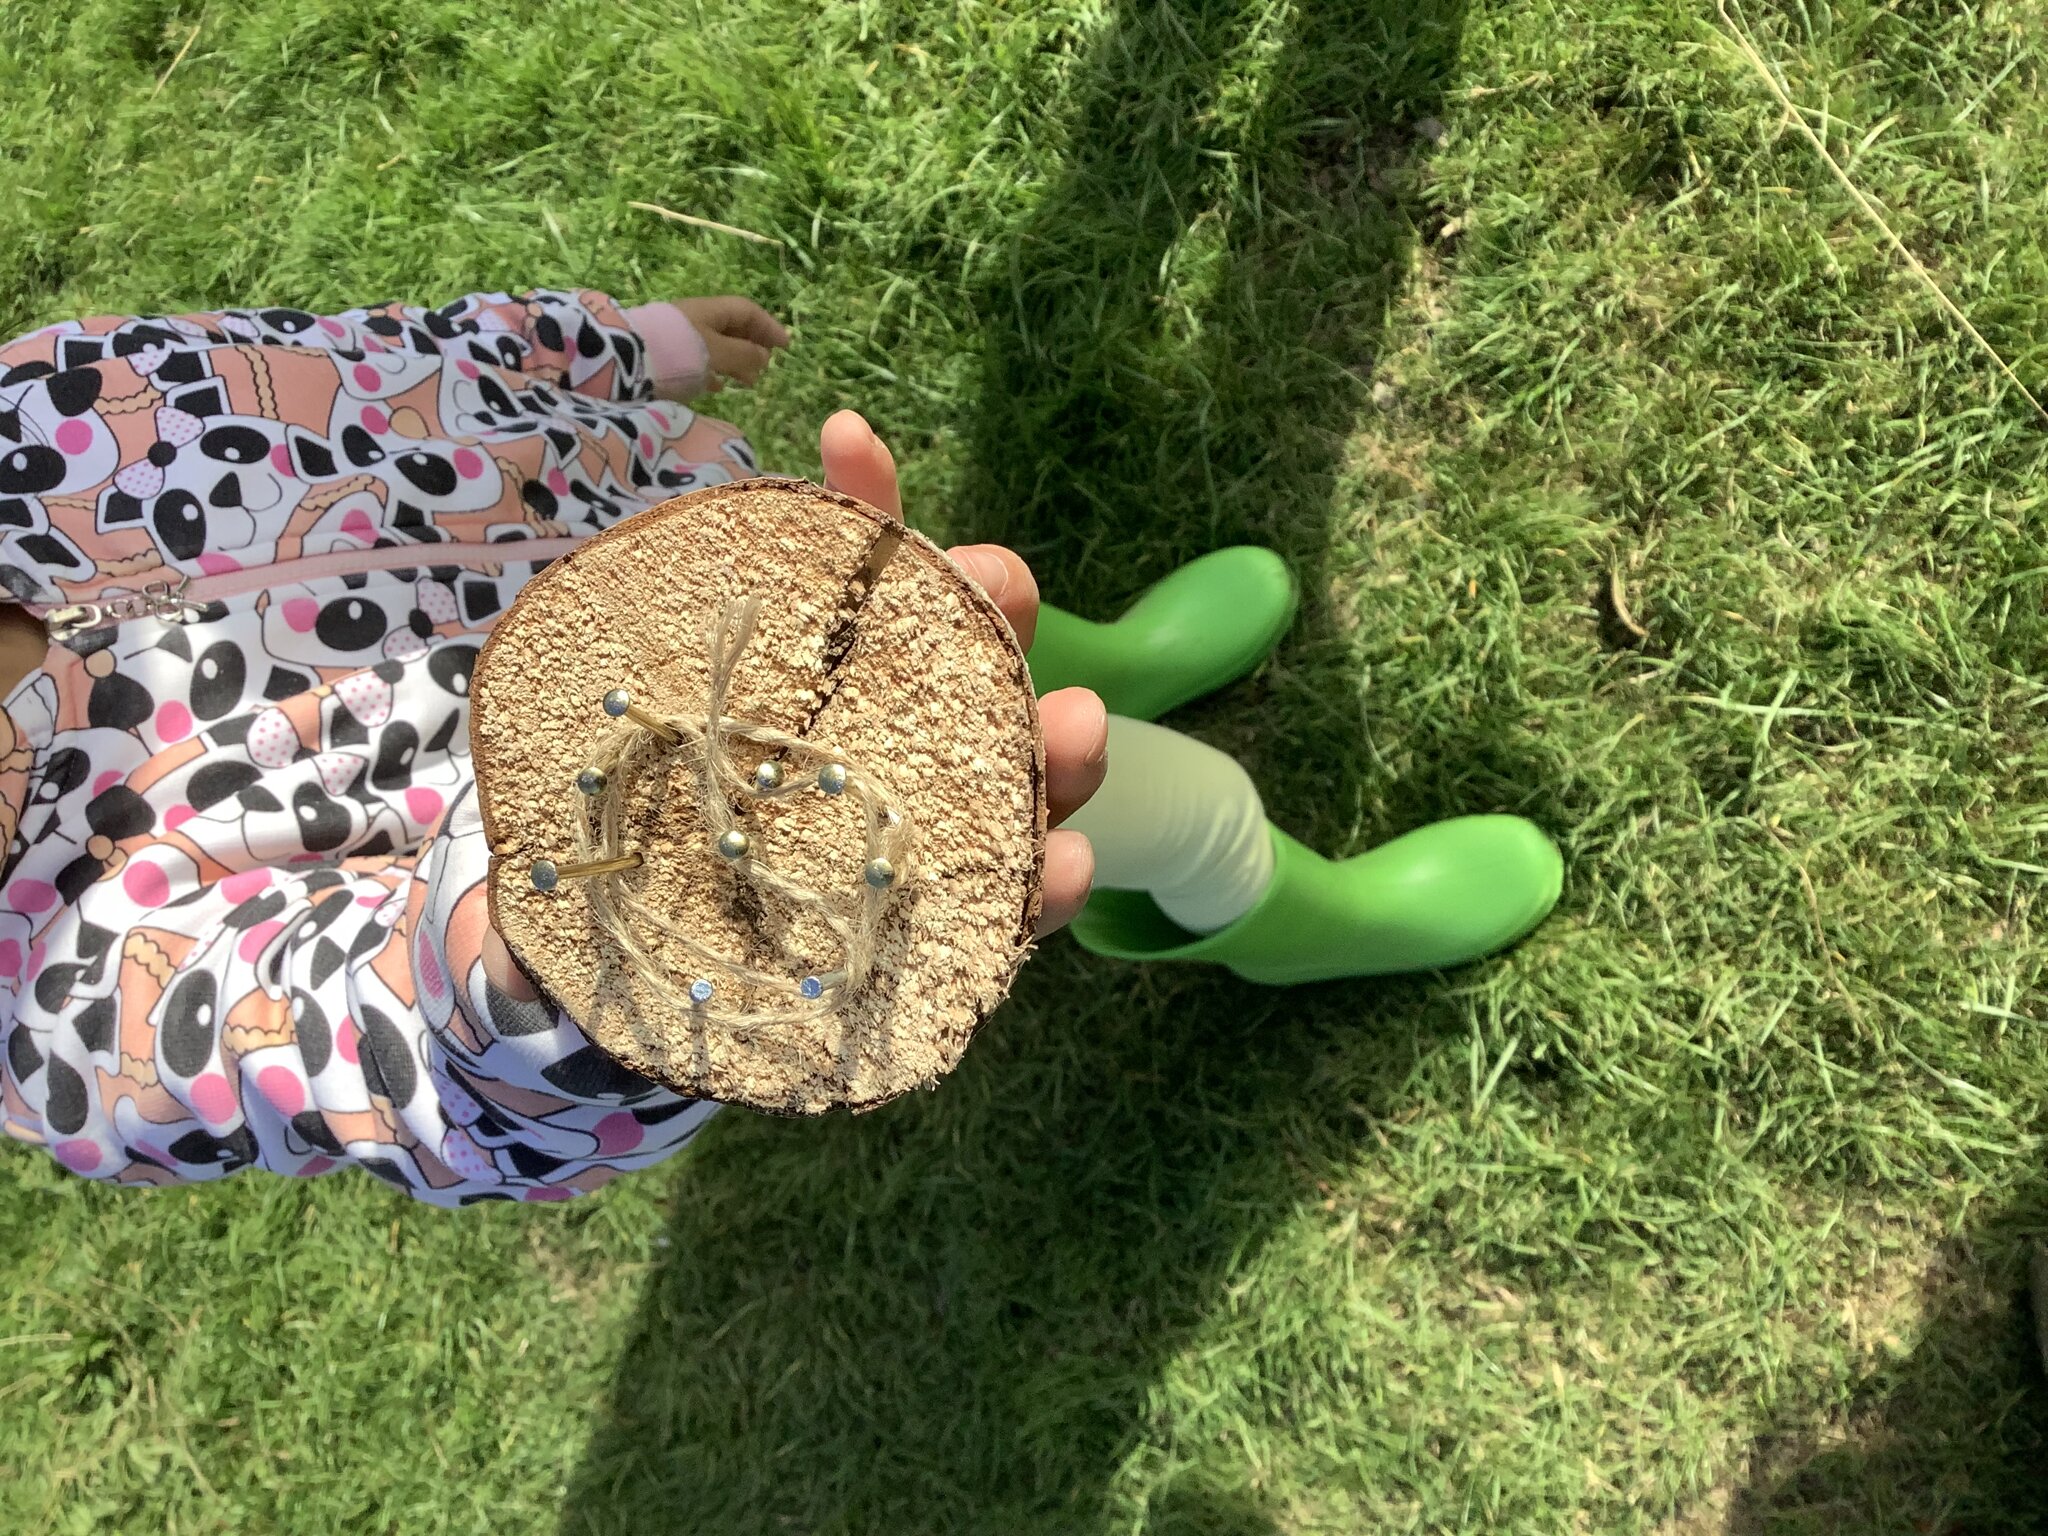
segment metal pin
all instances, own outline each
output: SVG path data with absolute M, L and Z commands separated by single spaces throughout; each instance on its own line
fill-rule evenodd
M 869 887 L 879 890 L 887 889 L 894 884 L 896 877 L 895 867 L 888 858 L 878 857 L 866 863 L 863 873 L 863 879 Z
M 529 871 L 533 888 L 542 893 L 553 893 L 562 879 L 578 879 L 636 868 L 643 862 L 641 853 L 635 852 L 612 858 L 560 864 L 545 858 L 534 861 Z
M 613 718 L 627 718 L 656 736 L 667 746 L 674 747 L 680 743 L 681 737 L 674 729 L 634 704 L 629 691 L 622 687 L 613 689 L 605 695 L 602 704 L 605 713 Z
M 764 794 L 771 793 L 781 788 L 784 781 L 784 771 L 780 764 L 773 761 L 764 761 L 757 766 L 753 776 L 756 790 Z
M 691 982 L 688 990 L 691 1000 L 700 1006 L 709 1003 L 715 995 L 715 986 L 709 979 L 699 978 Z
M 717 843 L 717 852 L 726 860 L 736 862 L 747 857 L 751 847 L 750 839 L 745 832 L 737 828 L 733 828 L 722 834 Z
M 608 785 L 608 778 L 602 770 L 594 767 L 586 767 L 579 772 L 576 781 L 576 787 L 583 795 L 594 798 L 604 793 Z
M 800 995 L 807 1000 L 817 1000 L 830 988 L 844 985 L 847 973 L 841 969 L 825 973 L 806 976 L 797 984 Z
M 849 782 L 849 772 L 846 765 L 834 762 L 827 765 L 818 772 L 817 784 L 820 791 L 827 796 L 837 796 L 843 793 Z

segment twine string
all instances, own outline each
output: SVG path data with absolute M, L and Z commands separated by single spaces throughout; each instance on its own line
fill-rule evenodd
M 1731 0 L 1717 0 L 1717 10 L 1745 59 L 1777 101 L 1790 123 L 1817 153 L 1822 162 L 1955 325 L 2046 423 L 2048 410 L 2004 356 L 1979 330 L 1964 310 L 1906 244 L 1876 204 L 1838 160 L 1823 137 L 1808 120 L 1808 112 L 1795 101 L 1779 73 L 1769 65 L 1741 19 L 1739 2 L 1731 15 Z
M 760 597 L 722 605 L 709 634 L 710 691 L 704 716 L 688 717 L 650 709 L 646 713 L 681 738 L 671 749 L 654 730 L 629 718 L 598 748 L 591 765 L 604 775 L 604 784 L 575 819 L 574 838 L 578 860 L 613 858 L 627 853 L 625 812 L 633 787 L 673 750 L 696 757 L 698 804 L 708 846 L 742 825 L 741 806 L 820 791 L 820 771 L 844 769 L 842 797 L 856 805 L 864 828 L 863 863 L 885 858 L 894 868 L 895 881 L 878 887 L 861 878 L 851 890 L 821 890 L 780 870 L 757 844 L 732 866 L 735 876 L 799 916 L 819 922 L 840 945 L 840 962 L 797 974 L 770 972 L 712 950 L 638 896 L 633 868 L 593 876 L 585 883 L 592 912 L 629 971 L 672 1011 L 737 1032 L 817 1022 L 844 1008 L 873 975 L 883 914 L 909 872 L 917 841 L 911 816 L 884 776 L 826 743 L 726 714 L 736 670 L 759 628 Z M 666 956 L 680 956 L 724 998 L 729 984 L 786 1000 L 758 1012 L 742 1013 L 697 1001 L 678 985 Z M 735 769 L 731 756 L 742 742 L 799 767 L 770 787 Z M 823 983 L 819 998 L 802 998 L 798 982 L 812 974 Z

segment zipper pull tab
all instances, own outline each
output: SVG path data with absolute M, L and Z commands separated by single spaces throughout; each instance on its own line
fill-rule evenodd
M 181 577 L 174 588 L 168 580 L 160 580 L 146 585 L 143 594 L 148 614 L 160 620 L 182 625 L 194 622 L 203 614 L 204 608 L 185 599 L 183 595 L 191 580 L 189 574 Z
M 106 622 L 101 604 L 87 603 L 51 609 L 43 616 L 46 629 L 52 641 L 61 642 L 102 626 Z
M 191 578 L 185 574 L 173 585 L 167 578 L 150 583 L 140 592 L 125 589 L 108 595 L 104 601 L 70 605 L 49 610 L 44 615 L 45 628 L 53 641 L 64 641 L 90 631 L 145 617 L 182 625 L 198 621 L 205 609 L 183 596 Z

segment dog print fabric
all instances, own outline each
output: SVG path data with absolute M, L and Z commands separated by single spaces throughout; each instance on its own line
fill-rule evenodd
M 436 309 L 389 305 L 326 317 L 289 309 L 61 323 L 0 349 L 0 596 L 42 610 L 125 597 L 112 620 L 56 644 L 0 715 L 0 786 L 22 814 L 0 813 L 0 1030 L 5 1129 L 88 1177 L 134 1185 L 217 1178 L 251 1166 L 309 1177 L 352 1163 L 434 1204 L 564 1199 L 671 1154 L 714 1112 L 623 1070 L 551 1006 L 507 997 L 484 976 L 486 848 L 474 804 L 468 749 L 467 680 L 489 626 L 550 552 L 520 546 L 584 536 L 681 491 L 754 473 L 753 454 L 734 429 L 652 396 L 651 380 L 672 373 L 603 294 L 476 295 Z

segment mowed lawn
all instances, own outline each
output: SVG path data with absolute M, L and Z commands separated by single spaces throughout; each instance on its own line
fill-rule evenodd
M 1281 825 L 1335 853 L 1462 811 L 1519 810 L 1555 831 L 1570 865 L 1559 914 L 1516 952 L 1450 976 L 1267 992 L 1202 972 L 1115 967 L 1050 941 L 1002 1016 L 940 1091 L 855 1122 L 720 1120 L 681 1161 L 570 1208 L 419 1210 L 363 1176 L 122 1195 L 0 1146 L 0 1532 L 19 1533 L 759 1533 L 2026 1532 L 2048 1524 L 2048 1398 L 2024 1298 L 2025 1254 L 2047 1224 L 2048 533 L 2047 425 L 1963 338 L 1836 185 L 1700 0 L 1179 0 L 736 0 L 698 5 L 637 0 L 23 0 L 0 8 L 0 334 L 68 315 L 270 301 L 318 307 L 538 284 L 599 286 L 629 299 L 749 291 L 790 319 L 799 341 L 760 391 L 719 401 L 776 469 L 813 472 L 815 424 L 851 403 L 895 443 L 919 526 L 1021 547 L 1053 601 L 1103 615 L 1186 557 L 1239 540 L 1283 550 L 1307 593 L 1299 626 L 1261 674 L 1175 721 L 1250 762 Z M 1775 0 L 1748 21 L 1830 143 L 2023 378 L 2048 384 L 2048 121 L 2041 0 Z M 666 223 L 635 200 L 750 229 L 775 245 Z

